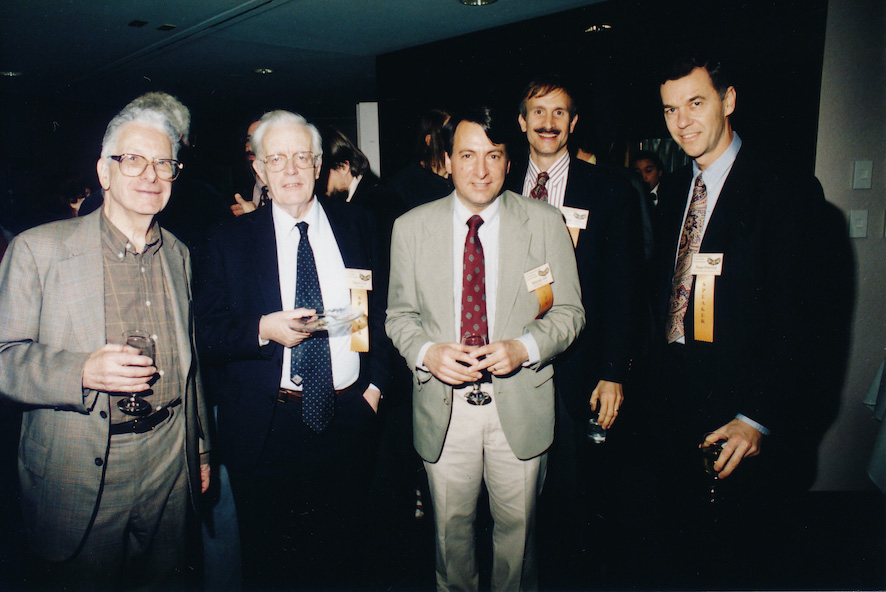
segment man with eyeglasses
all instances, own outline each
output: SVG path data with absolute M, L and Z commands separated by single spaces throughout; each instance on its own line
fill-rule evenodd
M 366 586 L 357 564 L 367 556 L 360 521 L 374 455 L 379 399 L 387 384 L 390 348 L 383 327 L 385 300 L 384 279 L 373 274 L 379 262 L 374 219 L 361 207 L 315 196 L 322 155 L 320 134 L 302 116 L 284 110 L 265 113 L 252 136 L 255 172 L 269 190 L 271 205 L 229 220 L 208 236 L 197 268 L 195 290 L 198 333 L 203 359 L 220 365 L 222 389 L 218 394 L 218 431 L 220 454 L 230 473 L 241 531 L 244 584 L 256 588 L 298 587 L 306 589 Z
M 166 110 L 130 104 L 108 124 L 96 170 L 105 196 L 102 208 L 88 216 L 45 225 L 22 233 L 12 243 L 0 269 L 0 393 L 24 405 L 19 460 L 22 511 L 29 544 L 39 568 L 32 574 L 41 588 L 167 588 L 181 584 L 188 501 L 194 502 L 209 484 L 205 414 L 191 329 L 189 251 L 154 220 L 167 204 L 173 182 L 183 167 L 176 159 L 179 138 Z M 125 345 L 125 334 L 138 330 L 144 334 L 142 346 Z

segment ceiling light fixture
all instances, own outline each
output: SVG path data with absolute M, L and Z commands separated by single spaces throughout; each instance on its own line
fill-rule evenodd
M 165 24 L 158 27 L 157 28 L 158 31 L 166 32 L 174 29 L 178 26 L 169 24 Z
M 262 75 L 268 75 L 273 73 L 273 69 L 267 68 L 257 68 L 253 70 L 254 73 Z
M 127 24 L 131 27 L 139 28 L 143 27 L 149 23 L 147 21 L 139 20 L 134 20 Z
M 586 33 L 599 32 L 606 30 L 609 30 L 613 28 L 611 24 L 600 24 L 598 25 L 592 25 L 585 30 Z
M 22 76 L 22 72 L 12 71 L 0 71 L 0 76 L 5 77 L 18 77 Z
M 484 6 L 492 4 L 498 0 L 459 0 L 463 5 L 472 6 Z

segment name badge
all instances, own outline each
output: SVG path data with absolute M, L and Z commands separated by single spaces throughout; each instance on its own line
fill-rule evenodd
M 714 276 L 720 276 L 722 272 L 723 260 L 723 253 L 697 253 L 693 255 L 690 271 L 691 275 Z
M 538 267 L 523 274 L 526 283 L 528 291 L 531 292 L 536 290 L 543 286 L 551 284 L 554 280 L 549 263 L 546 263 Z
M 567 227 L 585 230 L 587 226 L 589 215 L 589 210 L 574 208 L 563 206 L 559 208 L 564 217 Z
M 372 290 L 372 270 L 356 269 L 349 269 L 344 270 L 346 271 L 346 284 L 348 289 L 357 290 Z

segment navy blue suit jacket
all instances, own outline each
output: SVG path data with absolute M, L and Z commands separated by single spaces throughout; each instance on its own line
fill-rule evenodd
M 599 379 L 622 383 L 627 379 L 635 342 L 639 292 L 643 261 L 641 225 L 638 200 L 631 185 L 618 175 L 573 158 L 570 163 L 564 202 L 564 206 L 586 210 L 589 214 L 587 228 L 580 231 L 575 251 L 586 317 L 586 327 L 569 349 L 555 359 L 555 380 L 569 410 L 577 419 L 589 415 L 589 398 Z M 508 188 L 521 194 L 529 162 L 519 163 L 514 162 L 507 183 Z
M 248 469 L 259 457 L 273 414 L 282 371 L 283 346 L 274 342 L 260 348 L 258 340 L 259 321 L 262 315 L 282 310 L 276 242 L 271 207 L 263 207 L 252 213 L 227 221 L 212 231 L 201 249 L 195 276 L 195 307 L 197 322 L 198 346 L 204 361 L 220 368 L 221 376 L 213 396 L 218 405 L 219 447 L 224 461 L 233 468 Z M 346 268 L 373 269 L 373 289 L 369 295 L 370 353 L 360 354 L 360 385 L 376 384 L 384 393 L 389 383 L 391 345 L 384 332 L 384 318 L 386 303 L 385 280 L 375 273 L 380 259 L 373 215 L 356 206 L 319 197 L 335 236 Z

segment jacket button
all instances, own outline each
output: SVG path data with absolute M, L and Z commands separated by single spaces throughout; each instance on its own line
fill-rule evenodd
M 108 417 L 107 412 L 103 411 L 100 412 L 100 416 L 102 419 L 106 419 Z
M 103 460 L 100 458 L 95 458 L 95 460 L 94 461 L 96 466 L 101 467 L 103 464 Z

